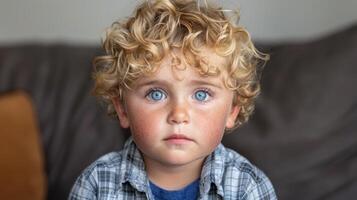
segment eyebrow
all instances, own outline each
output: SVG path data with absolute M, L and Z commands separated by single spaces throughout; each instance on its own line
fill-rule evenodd
M 138 88 L 149 85 L 168 85 L 169 83 L 168 81 L 162 80 L 150 80 L 148 81 L 144 81 L 140 83 L 136 84 L 137 89 Z
M 135 86 L 138 88 L 143 87 L 149 85 L 170 85 L 171 83 L 171 82 L 164 80 L 151 80 L 147 81 L 143 81 L 142 83 L 139 83 Z M 222 86 L 219 84 L 214 82 L 202 80 L 194 80 L 190 81 L 189 85 L 207 85 L 221 89 L 222 89 Z
M 192 79 L 191 84 L 196 85 L 207 85 L 212 86 L 217 88 L 222 89 L 222 86 L 219 84 L 214 82 L 201 80 L 193 80 Z

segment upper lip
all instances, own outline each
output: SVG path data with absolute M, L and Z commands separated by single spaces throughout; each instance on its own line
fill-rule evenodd
M 177 139 L 181 139 L 192 140 L 192 139 L 188 137 L 183 134 L 172 134 L 170 135 L 163 140 Z

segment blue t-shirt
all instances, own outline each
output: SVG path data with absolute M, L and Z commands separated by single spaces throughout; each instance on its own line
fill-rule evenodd
M 154 184 L 155 183 L 150 182 L 150 187 L 155 198 L 155 200 L 194 200 L 198 198 L 199 188 L 199 180 L 196 180 L 187 186 L 182 189 L 178 190 L 166 190 L 159 187 Z

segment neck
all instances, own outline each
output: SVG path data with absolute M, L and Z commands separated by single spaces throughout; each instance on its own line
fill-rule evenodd
M 186 186 L 199 178 L 200 176 L 204 159 L 197 160 L 185 165 L 167 165 L 145 158 L 144 159 L 145 164 L 146 168 L 146 171 L 151 182 L 160 187 L 167 190 L 177 190 L 182 188 Z

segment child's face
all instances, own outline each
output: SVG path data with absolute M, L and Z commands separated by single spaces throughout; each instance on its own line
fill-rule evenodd
M 238 106 L 232 106 L 233 92 L 224 86 L 221 76 L 201 76 L 191 67 L 187 67 L 184 71 L 175 70 L 174 73 L 171 67 L 171 57 L 167 56 L 160 65 L 159 69 L 154 75 L 146 76 L 139 78 L 130 90 L 125 91 L 124 96 L 124 105 L 120 104 L 118 100 L 113 100 L 122 127 L 126 128 L 130 127 L 133 138 L 136 144 L 141 151 L 146 163 L 155 163 L 164 166 L 178 166 L 202 162 L 204 158 L 212 152 L 221 141 L 225 128 L 232 128 L 239 111 Z M 207 49 L 201 54 L 210 60 L 209 62 L 218 66 L 225 63 L 223 58 L 218 56 Z

